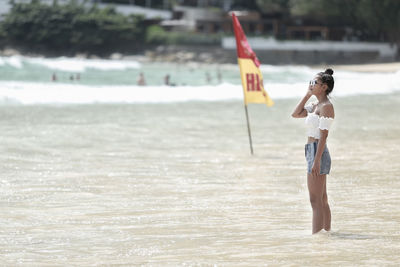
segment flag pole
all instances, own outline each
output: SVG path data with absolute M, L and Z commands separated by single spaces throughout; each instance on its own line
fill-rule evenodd
M 251 154 L 252 155 L 254 154 L 253 151 L 252 141 L 251 134 L 249 119 L 247 105 L 245 105 L 245 111 L 247 123 L 248 131 L 249 139 Z
M 238 61 L 242 83 L 244 95 L 245 112 L 246 116 L 248 131 L 250 145 L 251 155 L 254 154 L 253 150 L 251 132 L 248 112 L 247 103 L 263 103 L 268 106 L 272 106 L 273 102 L 265 91 L 263 83 L 263 77 L 260 68 L 260 62 L 256 55 L 250 46 L 238 19 L 234 13 L 232 13 L 232 20 L 236 43 Z

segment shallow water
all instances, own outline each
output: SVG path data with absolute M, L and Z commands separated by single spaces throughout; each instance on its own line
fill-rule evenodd
M 174 265 L 258 266 L 263 265 L 394 266 L 400 261 L 400 162 L 400 128 L 398 117 L 400 110 L 400 94 L 392 95 L 340 97 L 334 99 L 336 118 L 328 140 L 333 165 L 328 181 L 328 194 L 332 212 L 332 232 L 311 235 L 311 211 L 306 184 L 304 146 L 306 140 L 304 121 L 289 118 L 297 99 L 278 99 L 275 106 L 251 105 L 249 109 L 255 155 L 250 155 L 243 105 L 241 101 L 197 102 L 157 104 L 29 105 L 0 105 L 1 158 L 0 173 L 0 262 L 7 266 Z

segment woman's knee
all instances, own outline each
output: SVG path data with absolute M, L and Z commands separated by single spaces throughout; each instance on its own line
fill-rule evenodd
M 324 206 L 328 205 L 328 200 L 327 195 L 325 192 L 322 197 L 322 202 Z
M 322 207 L 323 205 L 323 197 L 322 195 L 314 194 L 310 194 L 310 202 L 312 207 L 315 208 Z

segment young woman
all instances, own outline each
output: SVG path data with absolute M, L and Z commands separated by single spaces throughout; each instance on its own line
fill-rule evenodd
M 307 178 L 310 200 L 313 212 L 312 227 L 313 235 L 323 229 L 329 231 L 331 227 L 331 215 L 330 208 L 328 203 L 326 187 L 326 175 L 330 173 L 331 160 L 329 152 L 326 144 L 329 130 L 334 118 L 334 108 L 328 97 L 334 88 L 333 69 L 328 69 L 324 72 L 318 73 L 310 83 L 306 94 L 296 107 L 292 115 L 295 118 L 306 118 L 308 140 L 305 146 L 305 153 L 308 169 Z M 315 95 L 319 102 L 305 106 L 311 95 Z

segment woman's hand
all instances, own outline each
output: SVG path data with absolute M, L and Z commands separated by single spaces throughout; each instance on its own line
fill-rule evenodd
M 312 95 L 312 90 L 313 86 L 310 84 L 307 91 L 306 95 L 309 99 Z
M 312 87 L 310 84 L 309 86 L 306 94 L 299 103 L 298 103 L 291 116 L 294 118 L 304 118 L 307 116 L 307 112 L 304 107 L 307 102 L 312 95 Z
M 314 160 L 314 162 L 312 168 L 312 174 L 314 177 L 318 177 L 316 176 L 320 175 L 320 161 L 318 160 Z

